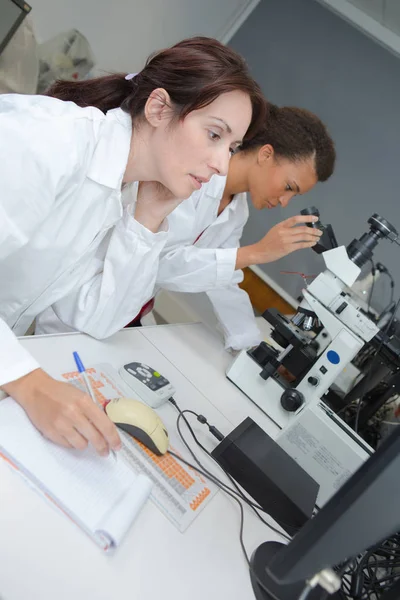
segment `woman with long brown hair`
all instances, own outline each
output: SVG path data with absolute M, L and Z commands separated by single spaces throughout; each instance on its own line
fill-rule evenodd
M 180 202 L 216 174 L 226 175 L 230 156 L 247 135 L 253 135 L 263 120 L 265 107 L 261 92 L 248 73 L 245 63 L 236 53 L 213 39 L 193 38 L 155 54 L 137 76 L 113 75 L 83 82 L 59 82 L 51 89 L 47 97 L 6 95 L 0 97 L 0 343 L 0 387 L 22 406 L 35 426 L 50 440 L 67 447 L 83 448 L 90 442 L 102 455 L 121 444 L 116 428 L 85 394 L 48 376 L 18 342 L 16 336 L 23 334 L 37 315 L 79 286 L 89 266 L 107 246 L 104 268 L 86 294 L 98 293 L 102 311 L 109 316 L 118 310 L 118 303 L 130 288 L 145 299 L 154 286 L 159 256 L 167 237 L 164 219 Z M 122 206 L 121 187 L 132 182 L 139 182 L 134 211 Z M 113 287 L 114 274 L 119 281 L 121 272 L 125 272 L 125 286 L 120 290 Z

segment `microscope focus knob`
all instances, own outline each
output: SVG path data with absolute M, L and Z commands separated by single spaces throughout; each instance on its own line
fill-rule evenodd
M 288 389 L 283 392 L 281 399 L 281 404 L 284 409 L 289 412 L 295 412 L 304 402 L 304 398 L 303 394 L 296 389 Z

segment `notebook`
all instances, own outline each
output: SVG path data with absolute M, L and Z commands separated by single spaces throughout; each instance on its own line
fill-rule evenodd
M 45 439 L 32 424 L 23 409 L 10 397 L 0 401 L 0 456 L 49 500 L 95 541 L 105 551 L 113 549 L 121 543 L 150 494 L 152 483 L 148 477 L 142 474 L 135 474 L 121 456 L 116 459 L 111 455 L 105 458 L 98 456 L 90 446 L 84 451 L 62 448 Z

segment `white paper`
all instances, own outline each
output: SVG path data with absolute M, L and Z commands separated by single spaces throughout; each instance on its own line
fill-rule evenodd
M 119 500 L 117 504 L 111 508 L 109 512 L 103 519 L 101 525 L 101 533 L 106 533 L 111 537 L 110 541 L 114 546 L 118 546 L 130 528 L 138 514 L 150 495 L 152 487 L 152 482 L 145 476 L 140 474 L 136 476 L 134 486 L 128 490 Z
M 121 457 L 116 460 L 111 454 L 108 458 L 101 457 L 91 448 L 81 451 L 59 447 L 44 438 L 32 424 L 21 407 L 9 397 L 0 403 L 0 446 L 20 469 L 32 475 L 31 479 L 44 489 L 80 524 L 93 533 L 102 529 L 117 543 L 127 531 L 150 493 L 151 482 L 143 476 L 139 478 L 129 467 Z M 115 531 L 107 529 L 115 526 Z

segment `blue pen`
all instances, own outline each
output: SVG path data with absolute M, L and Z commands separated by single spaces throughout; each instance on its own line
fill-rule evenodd
M 100 408 L 102 408 L 101 404 L 98 402 L 95 396 L 88 377 L 86 371 L 86 370 L 77 352 L 73 352 L 73 354 L 77 368 L 83 379 L 87 389 L 87 391 L 89 394 L 94 403 Z
M 86 372 L 86 370 L 78 353 L 74 350 L 73 355 L 77 368 L 84 381 L 88 393 L 95 404 L 103 411 L 103 408 L 96 398 Z M 112 449 L 111 451 L 116 459 L 116 453 Z

